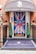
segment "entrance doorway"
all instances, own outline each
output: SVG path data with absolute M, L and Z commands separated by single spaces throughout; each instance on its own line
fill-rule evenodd
M 14 12 L 14 37 L 25 37 L 25 27 L 26 23 L 25 12 Z

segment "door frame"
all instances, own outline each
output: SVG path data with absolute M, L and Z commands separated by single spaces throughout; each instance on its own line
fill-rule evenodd
M 18 38 L 16 39 L 20 38 L 18 39 L 22 38 L 20 39 L 25 38 L 27 38 L 27 35 L 25 34 L 25 37 L 18 37 L 14 36 L 14 16 L 13 14 L 13 18 L 11 17 L 9 18 L 12 18 L 11 25 L 12 25 L 13 35 L 12 33 L 12 38 Z M 26 16 L 26 11 L 25 13 L 25 18 Z M 25 32 L 26 32 L 26 26 L 25 28 Z M 14 14 L 14 12 L 12 13 Z M 25 20 L 26 22 L 26 19 Z M 26 24 L 26 23 L 25 22 L 25 24 Z

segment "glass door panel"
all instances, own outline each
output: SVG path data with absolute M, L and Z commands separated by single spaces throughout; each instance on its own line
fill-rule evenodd
M 25 37 L 25 12 L 14 12 L 14 36 L 19 37 Z

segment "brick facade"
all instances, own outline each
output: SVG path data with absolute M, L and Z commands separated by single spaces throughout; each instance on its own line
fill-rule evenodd
M 0 0 L 0 4 L 2 5 L 2 11 L 3 15 L 2 19 L 3 21 L 3 25 L 8 25 L 9 26 L 10 19 L 8 11 L 6 14 L 4 11 L 5 4 L 7 3 L 7 0 Z M 31 23 L 33 21 L 31 20 L 36 20 L 36 13 L 34 12 L 35 13 L 31 13 L 30 18 Z M 33 0 L 34 5 L 36 6 L 36 0 Z M 0 27 L 0 39 L 1 37 L 1 25 Z M 0 40 L 0 47 L 2 43 L 1 42 Z M 2 32 L 3 32 L 3 31 L 2 30 Z

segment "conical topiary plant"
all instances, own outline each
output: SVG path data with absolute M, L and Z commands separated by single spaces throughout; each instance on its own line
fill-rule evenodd
M 26 27 L 27 31 L 26 30 L 27 33 L 27 39 L 30 35 L 30 30 L 28 22 L 27 24 L 27 29 Z
M 9 29 L 9 36 L 11 39 L 12 35 L 12 26 L 10 22 Z

